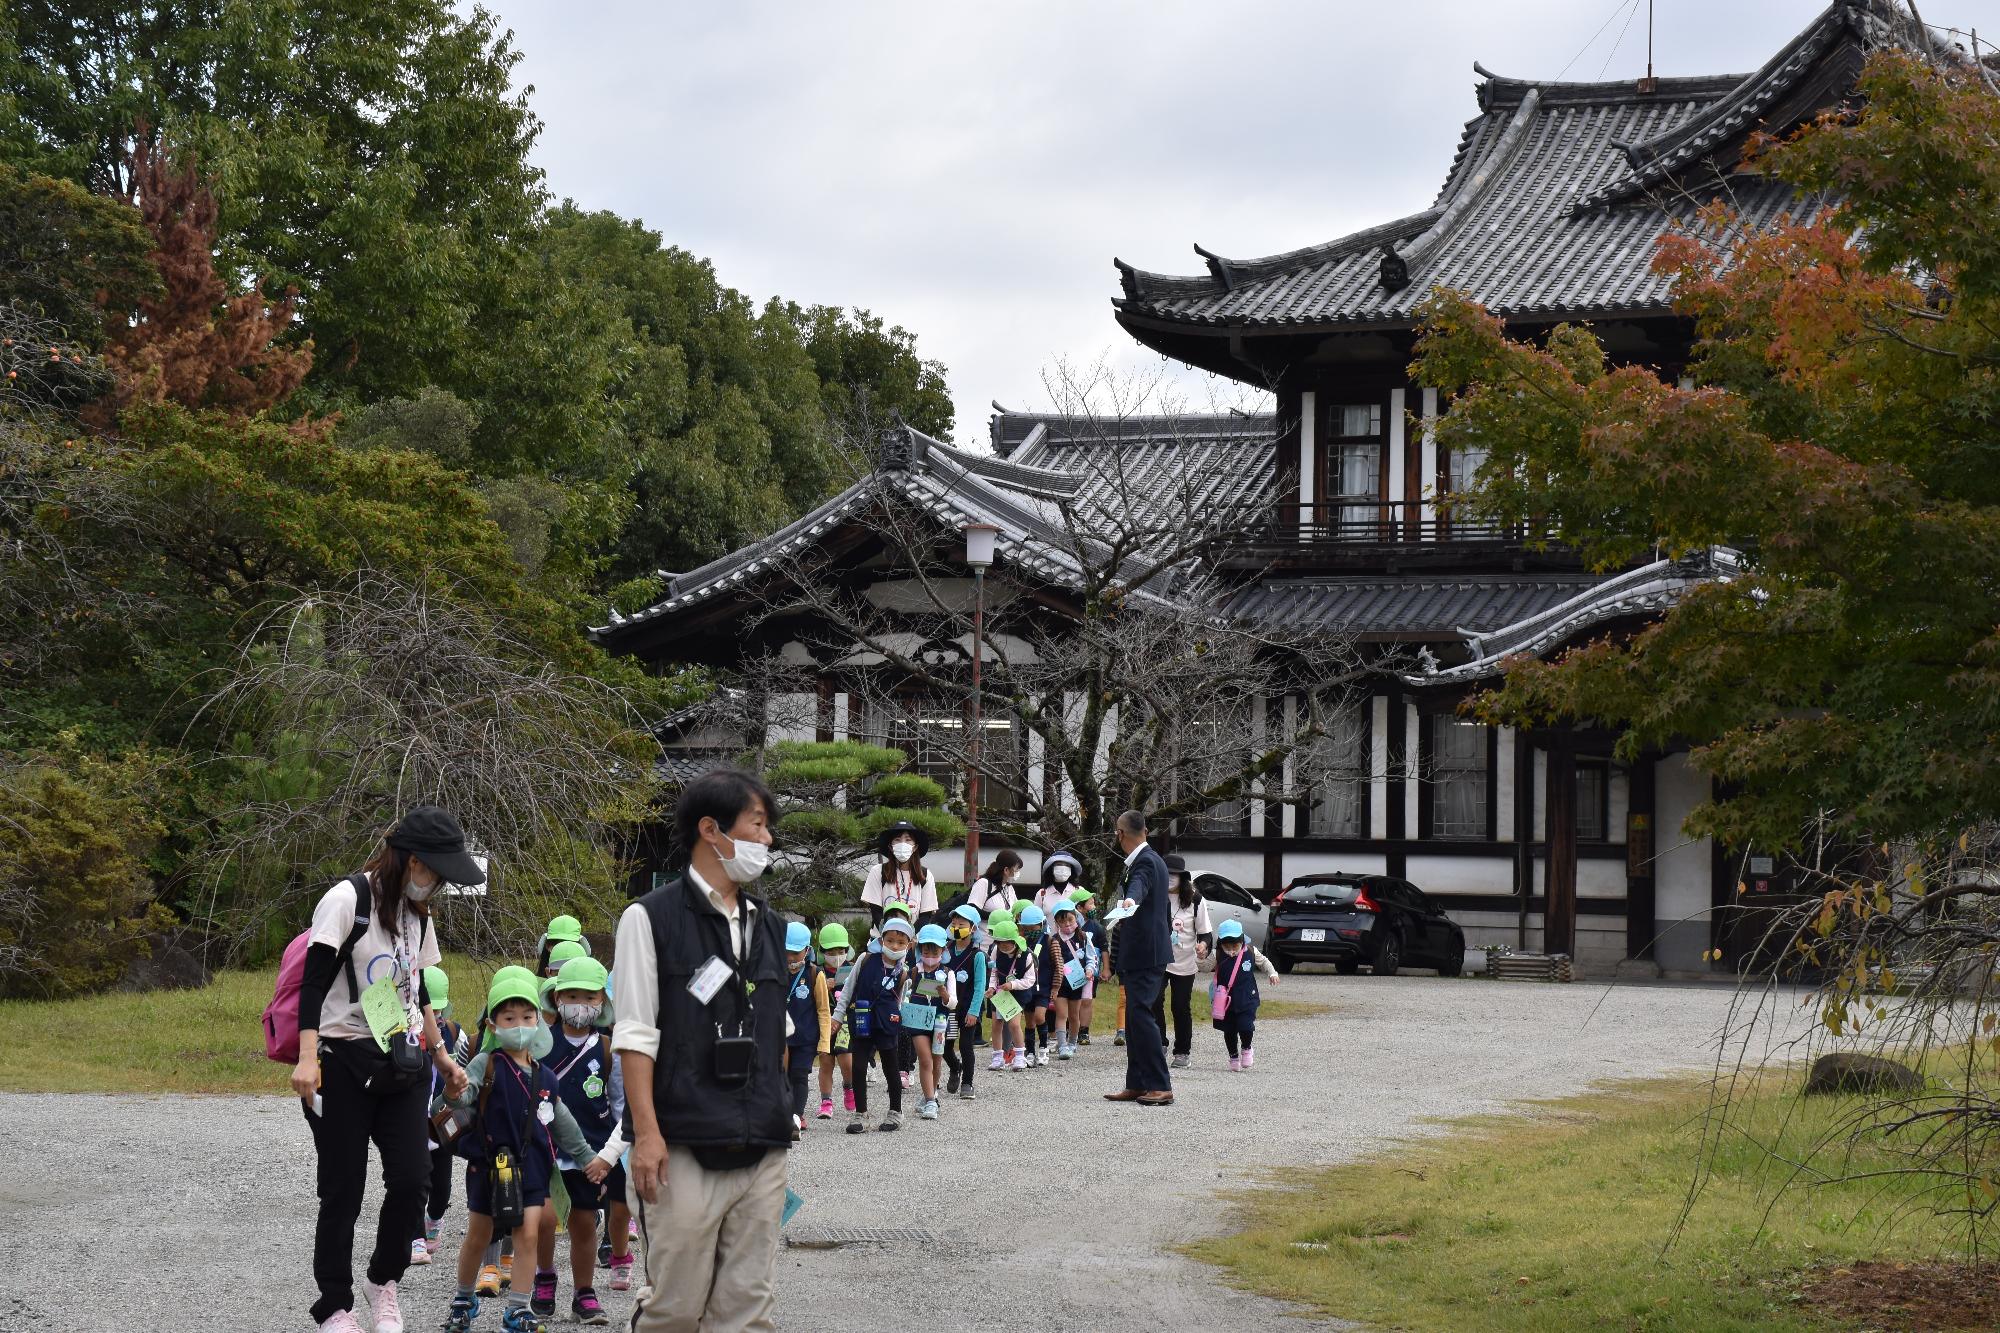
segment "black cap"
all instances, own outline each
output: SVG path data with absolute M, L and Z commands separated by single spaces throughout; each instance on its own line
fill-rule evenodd
M 1185 858 L 1177 854 L 1170 854 L 1163 858 L 1168 870 L 1185 873 L 1187 869 Z
M 385 836 L 388 846 L 415 855 L 447 883 L 462 886 L 476 886 L 486 882 L 486 871 L 466 852 L 464 831 L 451 813 L 436 805 L 420 805 L 409 810 Z
M 907 834 L 912 837 L 916 845 L 916 857 L 920 858 L 927 855 L 930 849 L 930 843 L 927 833 L 909 821 L 900 821 L 883 831 L 878 840 L 879 853 L 886 858 L 890 855 L 891 846 L 898 836 Z

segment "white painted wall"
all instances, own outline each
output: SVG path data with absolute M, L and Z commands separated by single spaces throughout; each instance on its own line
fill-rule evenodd
M 851 696 L 849 692 L 840 691 L 835 693 L 833 701 L 832 732 L 835 741 L 850 740 L 851 712 Z
M 1406 390 L 1400 387 L 1390 391 L 1388 414 L 1387 496 L 1393 518 L 1400 520 L 1402 512 L 1394 506 L 1406 498 L 1405 487 L 1406 428 L 1405 424 Z
M 1190 872 L 1194 874 L 1210 873 L 1220 875 L 1248 889 L 1263 889 L 1263 854 L 1255 851 L 1204 851 L 1185 854 Z
M 1626 868 L 1623 860 L 1588 859 L 1579 858 L 1577 868 L 1577 893 L 1579 897 L 1618 899 L 1622 900 L 1626 895 Z
M 1287 852 L 1282 857 L 1283 876 L 1288 881 L 1301 875 L 1346 872 L 1360 874 L 1380 874 L 1386 871 L 1386 859 L 1380 854 L 1360 853 Z
M 1369 836 L 1380 839 L 1387 836 L 1387 810 L 1391 789 L 1388 780 L 1388 748 L 1389 698 L 1377 695 L 1371 699 L 1371 730 Z
M 1497 729 L 1495 819 L 1495 832 L 1499 841 L 1512 843 L 1515 839 L 1515 819 L 1516 805 L 1515 774 L 1516 746 L 1521 742 L 1514 728 L 1502 726 Z
M 1315 461 L 1317 452 L 1316 429 L 1316 391 L 1304 391 L 1301 395 L 1299 442 L 1299 501 L 1306 509 L 1302 512 L 1310 520 L 1312 513 L 1311 507 L 1316 501 L 1316 476 Z M 1300 541 L 1307 540 L 1309 533 L 1302 523 L 1298 535 Z
M 1282 723 L 1285 737 L 1296 737 L 1298 730 L 1298 712 L 1299 698 L 1288 693 L 1283 699 Z M 1281 835 L 1288 838 L 1296 836 L 1300 821 L 1300 808 L 1293 805 L 1286 805 L 1280 811 Z M 1290 789 L 1296 780 L 1297 770 L 1294 755 L 1288 754 L 1283 764 L 1282 781 L 1285 788 Z M 1253 828 L 1261 832 L 1263 825 L 1259 823 L 1253 823 Z
M 1437 415 L 1437 389 L 1429 387 L 1420 390 L 1422 427 L 1420 465 L 1420 495 L 1425 498 L 1420 510 L 1420 518 L 1426 522 L 1434 521 L 1438 515 L 1435 500 L 1438 456 L 1435 432 L 1435 422 Z
M 1693 768 L 1683 753 L 1660 759 L 1656 768 L 1654 848 L 1656 923 L 1655 959 L 1666 969 L 1704 970 L 1707 966 L 1699 956 L 1708 947 L 1712 876 L 1712 854 L 1709 839 L 1693 840 L 1682 832 L 1682 825 L 1695 806 L 1709 796 L 1709 780 Z
M 1404 705 L 1405 759 L 1405 780 L 1402 786 L 1404 805 L 1404 837 L 1414 838 L 1422 836 L 1419 820 L 1419 798 L 1420 782 L 1412 777 L 1420 773 L 1418 766 L 1420 754 L 1419 739 L 1421 720 L 1417 704 L 1407 701 Z
M 1406 877 L 1426 893 L 1487 893 L 1511 895 L 1513 888 L 1513 868 L 1511 858 L 1500 857 L 1444 856 L 1409 855 L 1406 859 Z
M 771 741 L 814 741 L 817 736 L 817 721 L 818 695 L 806 693 L 774 694 L 767 703 L 767 735 Z

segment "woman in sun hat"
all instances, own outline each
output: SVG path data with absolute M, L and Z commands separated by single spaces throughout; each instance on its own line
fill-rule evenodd
M 880 862 L 871 867 L 862 891 L 862 902 L 869 907 L 872 922 L 879 929 L 887 904 L 900 901 L 909 907 L 914 920 L 920 923 L 938 911 L 936 880 L 922 863 L 930 848 L 929 837 L 922 829 L 907 821 L 901 821 L 882 831 L 877 841 Z

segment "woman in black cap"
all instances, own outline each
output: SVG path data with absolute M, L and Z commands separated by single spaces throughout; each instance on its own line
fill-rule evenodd
M 908 904 L 919 925 L 930 919 L 938 911 L 937 882 L 922 862 L 929 849 L 929 839 L 925 832 L 910 822 L 903 820 L 884 830 L 877 841 L 882 861 L 871 868 L 862 892 L 862 902 L 868 906 L 872 922 L 878 928 L 888 903 L 899 902 Z
M 441 1040 L 422 978 L 423 969 L 441 962 L 440 946 L 430 926 L 428 900 L 444 884 L 483 884 L 486 873 L 467 852 L 463 832 L 454 816 L 435 806 L 415 806 L 390 829 L 362 871 L 331 887 L 315 906 L 299 1001 L 299 1058 L 290 1085 L 303 1102 L 316 1147 L 319 1204 L 312 1267 L 319 1295 L 310 1312 L 321 1328 L 339 1333 L 404 1333 L 397 1288 L 410 1258 L 409 1238 L 421 1226 L 430 1170 L 428 1111 L 433 1066 L 453 1096 L 464 1088 L 464 1075 Z M 355 1318 L 351 1260 L 371 1140 L 381 1152 L 384 1190 L 377 1236 L 365 1275 L 372 1322 L 366 1326 Z

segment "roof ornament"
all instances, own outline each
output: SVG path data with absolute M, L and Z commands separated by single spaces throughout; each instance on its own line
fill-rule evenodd
M 890 425 L 884 428 L 878 437 L 876 464 L 878 471 L 914 471 L 921 461 L 923 450 L 920 438 L 904 421 L 900 412 L 895 412 Z
M 1228 260 L 1206 249 L 1197 243 L 1192 246 L 1196 254 L 1203 258 L 1212 277 L 1225 293 L 1233 289 L 1233 279 Z
M 1404 258 L 1390 244 L 1381 247 L 1380 284 L 1385 291 L 1395 293 L 1407 287 L 1410 281 L 1408 265 Z

